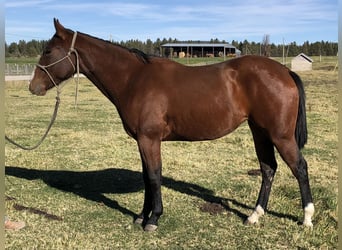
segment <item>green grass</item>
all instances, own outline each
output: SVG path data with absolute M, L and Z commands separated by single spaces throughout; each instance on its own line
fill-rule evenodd
M 6 57 L 5 59 L 5 63 L 8 64 L 36 64 L 39 58 L 40 57 Z
M 303 217 L 298 186 L 289 169 L 277 155 L 279 167 L 271 194 L 268 213 L 254 226 L 243 226 L 243 219 L 253 211 L 261 181 L 261 177 L 247 175 L 248 170 L 258 168 L 252 140 L 248 127 L 245 123 L 233 133 L 216 141 L 191 143 L 181 142 L 165 142 L 162 146 L 164 184 L 162 188 L 164 209 L 157 232 L 145 233 L 140 226 L 133 224 L 133 215 L 139 213 L 143 203 L 143 186 L 140 160 L 136 142 L 125 133 L 115 107 L 92 85 L 85 78 L 81 82 L 77 109 L 74 108 L 74 84 L 71 80 L 64 88 L 61 98 L 62 102 L 56 122 L 45 142 L 37 150 L 26 152 L 6 143 L 6 195 L 15 199 L 6 201 L 6 214 L 15 220 L 25 220 L 27 227 L 19 232 L 5 231 L 5 245 L 7 249 L 320 249 L 337 249 L 337 72 L 317 70 L 300 74 L 306 85 L 309 140 L 303 152 L 309 165 L 311 184 L 316 209 L 313 231 L 297 224 Z M 55 91 L 50 91 L 46 97 L 31 96 L 25 84 L 7 82 L 6 87 L 6 134 L 27 145 L 33 145 L 45 131 L 53 112 Z M 227 207 L 215 215 L 200 210 L 205 202 L 221 200 Z M 31 209 L 18 209 L 17 204 Z

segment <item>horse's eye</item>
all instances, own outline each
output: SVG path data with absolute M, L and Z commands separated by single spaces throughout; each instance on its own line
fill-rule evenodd
M 49 49 L 44 50 L 44 53 L 42 54 L 47 55 L 51 53 L 51 50 Z

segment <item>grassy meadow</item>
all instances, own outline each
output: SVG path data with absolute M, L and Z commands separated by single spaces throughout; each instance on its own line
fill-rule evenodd
M 22 231 L 5 231 L 5 249 L 337 249 L 337 192 L 338 188 L 337 145 L 337 128 L 338 106 L 337 72 L 332 72 L 336 59 L 319 62 L 315 60 L 313 72 L 298 72 L 305 84 L 307 99 L 307 111 L 309 139 L 303 153 L 308 163 L 311 185 L 316 212 L 313 218 L 314 228 L 308 229 L 300 225 L 303 215 L 298 185 L 290 170 L 277 155 L 279 168 L 276 174 L 267 212 L 257 225 L 246 226 L 242 223 L 254 208 L 261 183 L 261 177 L 247 174 L 249 170 L 258 168 L 252 137 L 246 123 L 231 134 L 215 141 L 197 142 L 164 142 L 162 146 L 163 168 L 163 190 L 164 214 L 159 221 L 159 229 L 155 232 L 146 234 L 139 225 L 133 225 L 134 216 L 141 211 L 143 203 L 143 185 L 140 160 L 136 142 L 125 133 L 115 107 L 86 79 L 82 79 L 76 109 L 74 105 L 75 85 L 73 80 L 69 80 L 62 91 L 60 108 L 57 119 L 48 137 L 39 148 L 33 151 L 24 151 L 6 143 L 6 174 L 5 178 L 6 214 L 14 220 L 24 220 L 27 226 Z M 32 145 L 39 140 L 48 125 L 54 108 L 56 91 L 52 90 L 44 97 L 31 96 L 26 82 L 6 82 L 5 119 L 7 135 L 25 145 Z

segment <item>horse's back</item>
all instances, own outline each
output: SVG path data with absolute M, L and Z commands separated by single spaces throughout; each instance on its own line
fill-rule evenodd
M 140 86 L 136 91 L 136 105 L 144 116 L 139 120 L 150 121 L 163 120 L 164 131 L 162 139 L 167 140 L 179 139 L 186 140 L 203 140 L 219 138 L 231 132 L 247 119 L 253 119 L 262 127 L 266 127 L 268 123 L 276 121 L 278 113 L 288 101 L 297 101 L 293 91 L 294 84 L 288 73 L 288 69 L 279 63 L 267 58 L 258 56 L 246 56 L 213 65 L 196 67 L 185 66 L 169 61 L 160 61 L 147 66 L 140 77 L 141 81 Z

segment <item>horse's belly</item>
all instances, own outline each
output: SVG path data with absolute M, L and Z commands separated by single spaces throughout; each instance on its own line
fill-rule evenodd
M 188 115 L 180 119 L 176 119 L 173 128 L 173 137 L 176 141 L 178 139 L 191 141 L 206 140 L 210 140 L 219 138 L 231 132 L 237 128 L 241 123 L 247 119 L 246 117 L 240 115 L 234 114 L 229 114 L 228 112 L 224 112 L 224 114 L 207 113 Z

